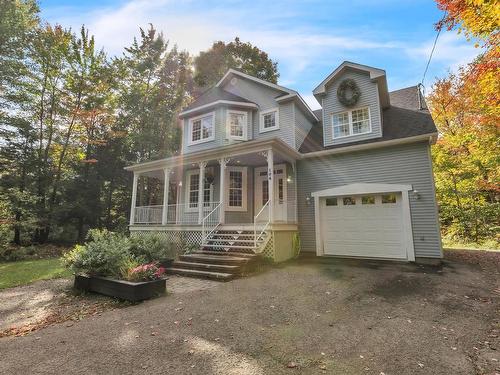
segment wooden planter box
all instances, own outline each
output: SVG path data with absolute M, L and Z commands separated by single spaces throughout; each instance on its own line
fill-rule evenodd
M 133 282 L 103 277 L 80 275 L 75 275 L 74 288 L 81 290 L 94 292 L 109 296 L 131 301 L 139 301 L 151 298 L 158 295 L 165 293 L 166 289 L 166 280 L 162 279 L 142 282 Z

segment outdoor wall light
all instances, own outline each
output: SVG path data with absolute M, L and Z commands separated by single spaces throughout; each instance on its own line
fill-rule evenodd
M 292 183 L 292 178 L 293 177 L 289 176 L 287 178 L 287 183 Z
M 307 196 L 306 197 L 306 203 L 307 205 L 311 205 L 311 196 L 309 195 Z
M 178 185 L 180 187 L 182 187 L 182 181 L 180 181 Z
M 414 189 L 413 191 L 412 189 L 412 193 L 413 197 L 417 200 L 420 199 L 420 192 L 418 190 Z

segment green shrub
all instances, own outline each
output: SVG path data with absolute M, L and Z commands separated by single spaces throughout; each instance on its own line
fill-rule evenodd
M 86 242 L 84 246 L 78 245 L 72 250 L 64 256 L 64 264 L 68 267 L 75 273 L 85 273 L 91 275 L 110 276 L 119 277 L 124 266 L 132 256 L 130 252 L 131 244 L 130 239 L 123 235 L 103 230 L 94 229 L 89 231 Z
M 155 262 L 166 259 L 175 259 L 177 254 L 172 243 L 169 243 L 162 234 L 154 233 L 149 233 L 139 236 L 132 236 L 130 239 L 131 245 L 130 252 L 135 258 L 145 263 Z

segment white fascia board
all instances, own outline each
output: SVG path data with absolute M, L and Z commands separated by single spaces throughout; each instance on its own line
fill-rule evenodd
M 218 105 L 222 105 L 223 104 L 236 106 L 240 107 L 253 108 L 257 109 L 258 107 L 255 103 L 243 102 L 232 101 L 226 100 L 218 100 L 213 102 L 188 110 L 179 113 L 179 117 L 184 117 L 189 114 L 205 109 Z
M 385 70 L 368 66 L 347 61 L 345 61 L 338 67 L 326 78 L 313 90 L 313 95 L 319 95 L 325 93 L 325 86 L 332 80 L 340 73 L 342 72 L 344 68 L 352 68 L 354 69 L 368 72 L 370 76 L 370 79 L 374 80 L 379 78 L 385 76 L 386 74 Z
M 438 133 L 430 133 L 426 134 L 415 136 L 384 141 L 375 142 L 356 145 L 341 147 L 337 148 L 318 151 L 302 154 L 302 159 L 316 157 L 320 157 L 329 155 L 334 154 L 338 154 L 357 151 L 386 147 L 390 146 L 417 142 L 427 140 L 430 144 L 434 143 Z
M 314 192 L 311 195 L 314 197 L 320 197 L 337 196 L 348 195 L 371 194 L 383 193 L 398 192 L 403 192 L 412 190 L 412 185 L 390 184 L 366 183 L 355 183 L 353 184 L 345 185 L 337 187 Z

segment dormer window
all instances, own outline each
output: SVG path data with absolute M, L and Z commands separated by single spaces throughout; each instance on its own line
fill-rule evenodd
M 260 117 L 260 133 L 279 129 L 279 113 L 278 108 L 275 108 L 261 112 Z
M 241 111 L 231 110 L 227 110 L 227 122 L 228 138 L 238 140 L 247 140 L 248 127 L 247 116 L 247 112 Z
M 334 139 L 356 135 L 370 133 L 371 131 L 370 114 L 369 107 L 362 108 L 334 114 L 332 116 L 333 137 Z
M 214 128 L 214 112 L 206 114 L 193 118 L 189 120 L 189 144 L 192 145 L 207 142 L 215 139 Z

